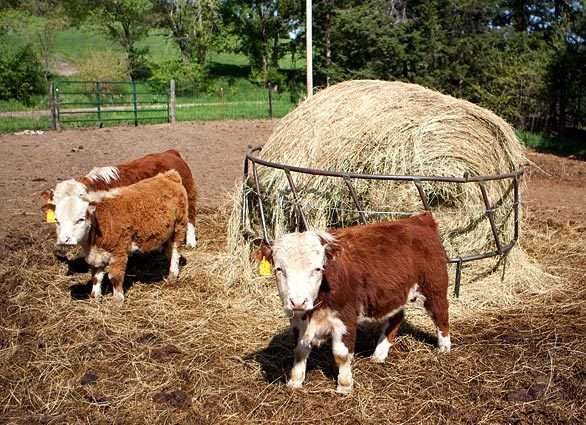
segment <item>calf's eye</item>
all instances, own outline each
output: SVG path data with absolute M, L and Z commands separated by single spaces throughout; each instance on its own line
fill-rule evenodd
M 74 223 L 76 224 L 80 224 L 84 222 L 85 222 L 85 218 L 80 218 Z
M 282 272 L 282 268 L 280 267 L 276 267 L 274 268 L 275 272 Z
M 317 268 L 315 268 L 314 271 L 315 273 L 319 273 L 323 272 L 323 268 L 319 267 Z

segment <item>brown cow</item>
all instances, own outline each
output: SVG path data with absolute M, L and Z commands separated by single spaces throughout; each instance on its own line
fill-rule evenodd
M 113 167 L 102 167 L 92 169 L 86 176 L 68 180 L 58 183 L 54 191 L 50 190 L 43 192 L 42 196 L 45 203 L 44 210 L 54 209 L 57 225 L 57 244 L 64 245 L 70 245 L 83 244 L 82 235 L 82 226 L 75 220 L 84 215 L 87 207 L 81 198 L 95 191 L 106 191 L 114 188 L 127 186 L 169 170 L 176 170 L 180 175 L 188 197 L 188 225 L 186 239 L 187 246 L 196 247 L 196 233 L 195 224 L 197 189 L 189 167 L 176 150 L 169 150 L 161 153 L 150 154 L 138 159 Z
M 131 252 L 150 252 L 166 245 L 170 258 L 169 275 L 171 279 L 176 278 L 179 271 L 179 247 L 183 246 L 188 220 L 188 198 L 179 174 L 174 169 L 167 172 L 141 181 L 132 185 L 103 192 L 93 192 L 83 197 L 88 204 L 86 216 L 80 218 L 83 229 L 84 250 L 86 254 L 86 260 L 92 269 L 93 279 L 92 297 L 97 298 L 101 297 L 101 283 L 107 267 L 113 288 L 114 303 L 120 304 L 124 301 L 123 285 L 128 257 Z
M 294 365 L 288 385 L 295 388 L 300 387 L 305 377 L 306 361 L 312 346 L 331 335 L 333 353 L 339 369 L 337 392 L 350 393 L 353 385 L 351 369 L 358 321 L 362 318 L 372 318 L 385 321 L 385 325 L 372 358 L 376 362 L 384 362 L 392 342 L 398 333 L 405 305 L 414 298 L 422 296 L 426 309 L 437 327 L 439 351 L 449 351 L 451 346 L 449 333 L 447 289 L 448 285 L 447 258 L 438 234 L 436 222 L 430 213 L 422 214 L 392 222 L 382 222 L 323 232 L 288 233 L 275 241 L 272 248 L 263 245 L 261 254 L 273 262 L 280 296 L 285 310 L 291 317 L 291 323 L 297 342 Z

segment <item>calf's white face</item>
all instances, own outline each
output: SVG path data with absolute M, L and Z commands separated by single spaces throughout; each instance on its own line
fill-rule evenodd
M 91 221 L 88 212 L 89 203 L 78 197 L 71 197 L 65 198 L 56 204 L 55 215 L 56 218 L 57 244 L 68 245 L 75 245 L 81 243 L 86 239 L 90 229 Z
M 66 245 L 75 245 L 83 242 L 89 232 L 91 222 L 88 214 L 89 202 L 83 198 L 88 192 L 84 185 L 74 180 L 68 180 L 57 184 L 54 195 L 57 238 L 57 244 Z
M 290 312 L 305 312 L 313 309 L 321 285 L 323 272 L 326 261 L 326 243 L 333 240 L 332 236 L 324 232 L 306 232 L 302 233 L 292 233 L 284 235 L 274 242 L 272 249 L 272 256 L 277 283 L 284 310 Z

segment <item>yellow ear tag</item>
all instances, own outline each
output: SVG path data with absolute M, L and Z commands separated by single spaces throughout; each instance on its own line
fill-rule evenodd
M 55 212 L 53 209 L 48 209 L 46 215 L 46 222 L 49 223 L 56 223 Z
M 272 268 L 270 262 L 264 257 L 263 257 L 259 264 L 259 272 L 260 276 L 271 276 L 272 274 Z

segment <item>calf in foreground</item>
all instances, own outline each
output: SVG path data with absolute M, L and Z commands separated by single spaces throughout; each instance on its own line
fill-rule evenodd
M 176 170 L 181 177 L 188 199 L 188 222 L 186 236 L 186 245 L 190 247 L 196 247 L 196 232 L 195 225 L 197 190 L 189 167 L 176 150 L 168 150 L 168 151 L 147 155 L 143 157 L 114 167 L 101 167 L 92 169 L 86 176 L 67 180 L 59 183 L 54 190 L 45 191 L 41 196 L 45 204 L 42 210 L 54 209 L 57 226 L 57 245 L 72 245 L 83 244 L 84 228 L 78 218 L 85 216 L 87 209 L 87 204 L 82 198 L 95 191 L 105 191 L 115 188 L 127 186 L 169 170 Z M 50 200 L 54 200 L 51 205 Z
M 129 186 L 105 192 L 93 192 L 82 198 L 86 205 L 86 215 L 80 218 L 83 229 L 84 250 L 87 254 L 86 259 L 92 270 L 92 297 L 97 298 L 101 297 L 101 283 L 107 268 L 113 288 L 113 299 L 116 304 L 121 304 L 124 299 L 123 285 L 129 253 L 134 252 L 150 252 L 166 245 L 170 260 L 169 278 L 173 279 L 178 276 L 180 256 L 178 250 L 183 244 L 187 225 L 187 195 L 178 173 L 172 170 Z
M 422 297 L 427 311 L 437 327 L 439 351 L 450 351 L 447 290 L 448 286 L 447 258 L 439 237 L 435 220 L 428 212 L 405 219 L 351 227 L 327 232 L 288 233 L 275 241 L 272 247 L 262 246 L 262 254 L 273 263 L 279 292 L 285 312 L 289 314 L 296 341 L 294 364 L 288 386 L 295 388 L 300 387 L 305 377 L 307 359 L 312 347 L 331 335 L 333 355 L 339 369 L 337 391 L 342 394 L 351 392 L 353 385 L 351 368 L 358 322 L 362 317 L 383 320 L 385 324 L 372 358 L 375 362 L 384 362 L 392 342 L 397 336 L 405 305 L 414 298 Z

